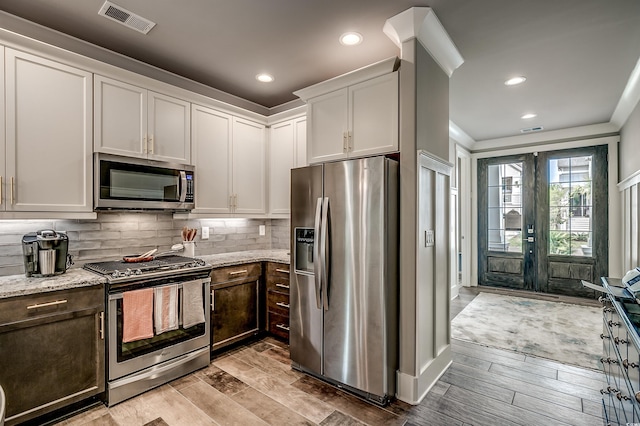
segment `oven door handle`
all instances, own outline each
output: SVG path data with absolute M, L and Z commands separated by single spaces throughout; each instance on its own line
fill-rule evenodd
M 115 300 L 119 300 L 123 298 L 123 293 L 125 292 L 120 291 L 115 293 L 111 293 L 107 296 L 109 301 Z M 210 276 L 207 278 L 199 279 L 193 281 L 201 282 L 199 283 L 203 285 L 206 284 L 210 284 L 211 280 Z M 192 281 L 179 281 L 181 282 L 177 282 L 178 286 L 178 289 L 181 290 L 182 288 L 182 284 Z M 162 287 L 167 285 L 160 285 L 158 286 L 150 286 L 150 288 Z M 170 286 L 173 283 L 169 283 Z

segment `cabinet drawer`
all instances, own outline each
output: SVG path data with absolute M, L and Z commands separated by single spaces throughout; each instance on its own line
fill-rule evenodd
M 272 277 L 267 277 L 266 282 L 266 286 L 268 291 L 274 291 L 282 293 L 289 294 L 290 285 L 289 283 L 289 279 L 278 278 Z
M 0 299 L 0 326 L 6 324 L 13 323 L 49 315 L 88 309 L 99 306 L 101 310 L 104 299 L 104 291 L 102 285 L 88 287 L 64 290 Z
M 256 262 L 257 263 L 251 263 L 219 268 L 214 269 L 211 274 L 212 283 L 220 283 L 239 280 L 245 280 L 250 277 L 253 278 L 259 278 L 261 274 L 261 264 Z
M 268 317 L 269 325 L 268 329 L 270 333 L 274 335 L 282 338 L 288 340 L 289 338 L 289 321 L 288 317 L 269 312 Z
M 279 293 L 271 291 L 268 291 L 267 296 L 267 310 L 284 316 L 289 317 L 289 296 L 286 294 Z
M 270 277 L 289 280 L 289 265 L 287 264 L 271 262 L 267 262 L 267 276 Z

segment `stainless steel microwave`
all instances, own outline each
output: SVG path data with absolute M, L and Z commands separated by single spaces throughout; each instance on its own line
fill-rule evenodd
M 100 153 L 94 153 L 94 203 L 95 209 L 164 210 L 177 211 L 190 210 L 194 208 L 194 167 L 189 165 L 175 164 L 151 160 L 134 158 Z

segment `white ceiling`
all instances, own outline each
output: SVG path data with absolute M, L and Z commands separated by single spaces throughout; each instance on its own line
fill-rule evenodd
M 147 36 L 97 15 L 104 0 L 1 0 L 0 9 L 7 12 L 270 108 L 296 99 L 294 91 L 389 57 L 401 55 L 399 50 L 382 31 L 385 20 L 413 6 L 428 6 L 432 8 L 464 58 L 464 64 L 452 74 L 450 85 L 450 117 L 453 122 L 476 141 L 519 135 L 522 128 L 542 125 L 545 131 L 609 122 L 640 55 L 640 1 L 634 0 L 317 0 L 112 0 L 118 5 L 158 24 Z M 338 43 L 339 34 L 351 30 L 364 34 L 364 41 L 360 46 L 346 47 Z M 502 82 L 513 75 L 526 75 L 528 82 L 516 87 L 506 87 Z M 270 84 L 258 83 L 254 75 L 264 71 L 274 74 L 276 80 Z M 536 119 L 522 120 L 519 116 L 528 112 L 538 113 Z

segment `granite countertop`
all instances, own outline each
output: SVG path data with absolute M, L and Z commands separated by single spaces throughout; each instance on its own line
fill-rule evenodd
M 68 270 L 63 274 L 57 276 L 36 278 L 37 277 L 27 277 L 23 274 L 19 275 L 4 276 L 0 277 L 0 299 L 34 294 L 80 287 L 86 287 L 106 283 L 106 278 L 82 269 L 75 268 Z
M 23 274 L 0 277 L 0 299 L 68 289 L 95 285 L 107 282 L 106 278 L 80 268 L 73 268 L 60 275 L 40 278 L 27 277 Z M 216 267 L 229 266 L 252 262 L 267 261 L 290 264 L 289 250 L 254 250 L 211 255 L 195 256 Z
M 232 266 L 244 263 L 266 261 L 290 264 L 289 250 L 253 250 L 251 251 L 245 251 L 211 255 L 195 256 L 216 267 Z

